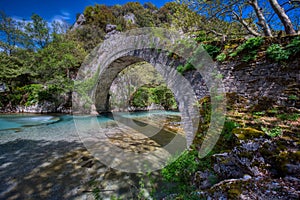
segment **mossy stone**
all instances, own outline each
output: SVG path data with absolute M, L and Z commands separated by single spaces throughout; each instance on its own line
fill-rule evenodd
M 243 140 L 251 139 L 255 138 L 259 138 L 260 136 L 264 136 L 264 132 L 257 130 L 253 128 L 248 127 L 246 128 L 236 128 L 232 130 L 232 132 L 238 139 Z

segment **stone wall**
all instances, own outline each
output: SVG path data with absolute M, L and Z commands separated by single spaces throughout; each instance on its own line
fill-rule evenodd
M 264 61 L 248 63 L 235 61 L 221 63 L 217 63 L 218 68 L 223 76 L 223 83 L 225 87 L 226 93 L 235 94 L 245 99 L 247 103 L 245 106 L 246 109 L 257 105 L 265 106 L 262 104 L 268 104 L 270 107 L 272 103 L 279 106 L 294 107 L 300 110 L 300 59 L 298 59 L 287 63 L 275 63 L 271 61 L 264 60 Z M 183 74 L 190 82 L 196 94 L 198 99 L 200 99 L 209 94 L 205 82 L 197 71 L 188 71 Z
M 282 106 L 293 107 L 300 108 L 299 96 L 300 92 L 299 90 L 300 86 L 300 59 L 298 59 L 287 63 L 276 63 L 264 60 L 264 61 L 250 63 L 234 62 L 219 64 L 219 69 L 224 76 L 224 80 L 223 81 L 225 86 L 226 92 L 235 93 L 244 97 L 248 100 L 249 105 L 267 103 L 266 101 Z

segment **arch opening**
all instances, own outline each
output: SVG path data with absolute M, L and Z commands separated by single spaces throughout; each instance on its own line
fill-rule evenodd
M 110 111 L 115 112 L 139 111 L 160 110 L 167 110 L 178 111 L 178 105 L 173 93 L 167 86 L 163 78 L 155 68 L 150 64 L 146 62 L 140 62 L 131 65 L 121 71 L 113 81 L 110 87 L 109 98 L 109 107 Z

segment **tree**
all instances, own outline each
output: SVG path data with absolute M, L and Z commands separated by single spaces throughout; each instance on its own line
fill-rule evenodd
M 116 20 L 111 8 L 110 8 L 105 5 L 101 5 L 97 4 L 93 7 L 94 6 L 89 6 L 84 10 L 84 14 L 87 23 L 97 25 L 97 27 L 102 29 L 105 30 L 106 25 L 112 23 L 110 24 L 114 24 Z
M 48 22 L 38 15 L 37 14 L 33 14 L 31 17 L 32 22 L 27 23 L 25 27 L 26 33 L 30 38 L 33 46 L 38 49 L 39 48 L 43 48 L 51 41 L 50 32 L 50 27 L 48 26 Z
M 297 3 L 291 3 L 291 1 L 283 0 L 278 3 L 278 0 L 261 1 L 257 0 L 221 0 L 217 1 L 197 0 L 183 0 L 182 2 L 187 4 L 194 9 L 196 9 L 198 13 L 206 17 L 206 22 L 213 21 L 223 21 L 231 23 L 234 22 L 238 22 L 242 26 L 246 33 L 255 36 L 272 36 L 276 30 L 280 30 L 280 26 L 284 27 L 286 34 L 294 34 L 296 33 L 292 23 L 283 6 L 289 5 L 291 7 L 286 11 L 294 11 L 299 7 Z M 221 27 L 216 26 L 212 26 L 211 28 L 215 34 L 220 36 L 226 34 L 224 35 L 228 36 Z M 203 24 L 200 28 L 205 29 L 209 29 Z M 281 25 L 274 22 L 274 19 L 281 22 Z M 277 15 L 279 19 L 274 18 L 275 15 Z M 296 15 L 291 13 L 291 17 Z
M 27 38 L 26 36 L 23 31 L 22 33 L 23 23 L 12 18 L 7 16 L 4 12 L 0 12 L 0 48 L 4 50 L 7 54 L 11 54 L 16 48 L 18 48 L 26 46 L 26 40 Z
M 282 7 L 283 6 L 280 6 L 277 0 L 269 0 L 270 3 L 273 9 L 278 16 L 282 23 L 285 29 L 285 32 L 288 34 L 296 34 L 296 32 L 290 19 Z
M 74 78 L 77 72 L 77 71 L 86 55 L 85 51 L 80 44 L 75 41 L 69 40 L 65 37 L 61 37 L 61 39 L 52 42 L 48 44 L 45 48 L 41 49 L 36 53 L 35 62 L 36 64 L 35 69 L 38 73 L 39 80 L 43 83 L 59 84 L 63 88 L 62 82 L 70 82 L 72 78 Z

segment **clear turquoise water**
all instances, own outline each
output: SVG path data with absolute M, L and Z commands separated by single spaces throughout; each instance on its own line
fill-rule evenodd
M 34 126 L 38 125 L 54 123 L 59 121 L 60 119 L 59 117 L 48 115 L 41 115 L 23 114 L 14 114 L 10 115 L 0 115 L 0 130 L 13 129 L 29 126 Z
M 69 129 L 70 123 L 72 124 L 74 118 L 79 118 L 82 120 L 86 119 L 88 120 L 92 117 L 88 116 L 83 116 L 61 115 L 50 115 L 28 114 L 6 114 L 4 115 L 0 115 L 0 131 L 15 130 L 23 131 L 31 127 L 40 126 L 40 132 L 43 129 L 48 129 L 53 127 L 51 126 L 61 126 L 66 125 L 65 129 Z M 134 112 L 128 113 L 124 112 L 116 113 L 118 115 L 128 118 L 140 118 L 149 117 L 174 115 L 179 116 L 180 114 L 179 112 L 167 111 L 151 111 L 147 112 Z M 113 120 L 113 115 L 101 115 L 97 117 L 97 121 L 100 123 L 108 122 Z

